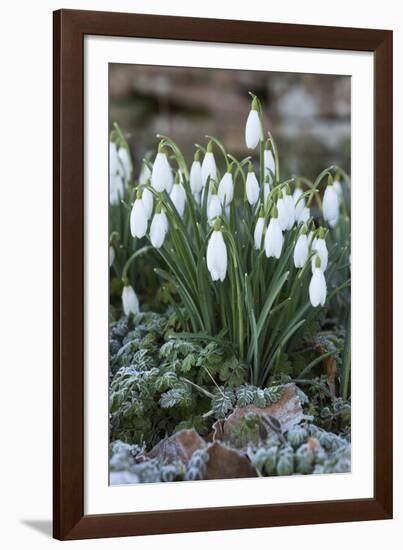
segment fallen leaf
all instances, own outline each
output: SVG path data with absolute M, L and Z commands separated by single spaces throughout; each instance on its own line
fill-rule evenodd
M 207 463 L 207 469 L 203 477 L 204 480 L 242 478 L 257 477 L 258 475 L 255 469 L 251 464 L 249 460 L 245 455 L 218 442 L 215 442 L 206 449 L 209 455 L 209 459 Z
M 206 443 L 197 433 L 194 429 L 184 429 L 162 440 L 147 453 L 141 456 L 149 459 L 156 458 L 160 458 L 168 462 L 182 461 L 186 465 L 195 450 L 205 447 Z
M 303 418 L 303 412 L 296 385 L 292 383 L 285 386 L 284 390 L 281 397 L 276 403 L 264 408 L 259 408 L 254 405 L 249 405 L 242 408 L 236 408 L 228 417 L 225 421 L 218 421 L 213 426 L 213 440 L 227 442 L 236 447 L 236 442 L 233 436 L 235 427 L 239 424 L 240 420 L 248 414 L 253 413 L 261 416 L 264 421 L 264 432 L 262 435 L 263 440 L 269 438 L 276 434 L 286 432 L 293 426 L 299 423 Z

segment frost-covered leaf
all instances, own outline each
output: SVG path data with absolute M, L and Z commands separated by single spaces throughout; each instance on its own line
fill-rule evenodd
M 220 388 L 220 391 L 218 391 L 212 400 L 212 407 L 213 413 L 216 418 L 224 418 L 227 412 L 233 409 L 235 401 L 235 395 L 233 390 L 229 388 Z

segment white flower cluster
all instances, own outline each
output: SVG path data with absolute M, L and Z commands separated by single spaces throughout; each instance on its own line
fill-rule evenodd
M 169 231 L 169 223 L 162 193 L 167 193 L 179 217 L 184 219 L 188 197 L 193 197 L 195 208 L 205 204 L 207 219 L 211 228 L 206 251 L 207 267 L 213 281 L 225 281 L 228 265 L 228 256 L 223 216 L 228 217 L 230 206 L 234 199 L 234 163 L 227 161 L 226 171 L 218 181 L 218 172 L 213 150 L 213 140 L 209 141 L 201 163 L 201 150 L 197 148 L 188 177 L 182 170 L 188 171 L 182 164 L 174 176 L 167 154 L 166 144 L 162 138 L 152 168 L 144 161 L 130 217 L 130 228 L 132 236 L 141 239 L 149 232 L 149 238 L 153 247 L 157 249 L 162 247 Z M 264 144 L 263 123 L 258 100 L 254 96 L 245 128 L 245 140 L 248 148 L 255 149 L 260 144 L 263 183 L 259 183 L 250 158 L 246 159 L 247 173 L 245 179 L 245 199 L 256 216 L 253 239 L 256 251 L 264 250 L 266 258 L 281 258 L 284 242 L 284 233 L 297 226 L 299 233 L 293 253 L 294 268 L 303 269 L 310 258 L 312 275 L 309 287 L 309 295 L 312 306 L 324 305 L 327 293 L 325 275 L 328 259 L 324 228 L 308 231 L 311 222 L 310 201 L 306 202 L 306 197 L 310 191 L 304 193 L 298 180 L 292 193 L 288 182 L 279 184 L 276 152 L 270 136 Z M 131 177 L 132 167 L 127 148 L 118 148 L 111 142 L 110 156 L 111 176 L 111 202 L 115 203 L 123 197 L 123 182 Z M 323 199 L 323 218 L 333 228 L 338 223 L 342 190 L 340 182 L 329 176 Z M 138 311 L 138 300 L 132 287 L 125 285 L 122 296 L 124 313 Z M 189 194 L 184 189 L 188 184 Z

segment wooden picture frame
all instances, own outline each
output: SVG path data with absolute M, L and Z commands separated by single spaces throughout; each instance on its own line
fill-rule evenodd
M 392 176 L 392 31 L 258 22 L 221 20 L 68 10 L 58 10 L 54 15 L 54 327 L 54 536 L 61 540 L 212 530 L 250 528 L 304 524 L 386 519 L 392 516 Z M 375 279 L 374 352 L 375 419 L 374 424 L 374 497 L 365 499 L 176 510 L 85 516 L 84 511 L 84 178 L 84 85 L 83 47 L 85 35 L 118 36 L 295 47 L 366 51 L 374 54 L 374 94 L 375 99 L 374 128 Z

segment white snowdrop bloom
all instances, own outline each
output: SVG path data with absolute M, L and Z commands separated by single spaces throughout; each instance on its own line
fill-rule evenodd
M 277 201 L 278 219 L 281 230 L 284 231 L 288 228 L 289 221 L 289 217 L 288 210 L 285 203 L 285 200 L 282 195 Z
M 121 147 L 118 151 L 118 155 L 123 171 L 124 179 L 127 181 L 131 179 L 132 174 L 133 170 L 132 163 L 129 151 L 126 147 Z
M 269 223 L 268 227 L 266 231 L 264 242 L 265 249 L 265 253 L 267 257 L 274 257 L 279 260 L 282 250 L 284 238 L 282 232 L 281 227 L 278 216 L 278 212 L 277 208 L 273 208 L 272 216 Z
M 194 193 L 193 196 L 195 203 L 200 206 L 201 204 L 201 197 L 202 193 Z
M 303 268 L 308 258 L 309 253 L 309 249 L 308 238 L 306 232 L 306 228 L 304 228 L 298 238 L 294 250 L 293 258 L 294 260 L 294 264 L 296 268 Z
M 254 149 L 259 143 L 262 138 L 262 130 L 261 123 L 258 111 L 258 102 L 256 98 L 253 98 L 252 102 L 251 109 L 248 116 L 245 129 L 245 136 L 246 146 L 250 149 Z
M 173 182 L 173 177 L 171 169 L 169 164 L 168 159 L 163 147 L 160 145 L 153 165 L 151 177 L 151 184 L 154 189 L 158 192 L 162 192 L 165 190 L 169 193 L 172 188 Z
M 147 231 L 148 222 L 146 213 L 142 197 L 142 190 L 139 188 L 137 191 L 136 199 L 134 202 L 130 217 L 130 226 L 132 237 L 143 238 Z
M 222 205 L 228 206 L 232 202 L 234 193 L 233 177 L 230 171 L 227 171 L 222 178 L 218 187 L 218 196 Z
M 339 180 L 337 179 L 335 179 L 333 183 L 335 189 L 339 198 L 341 198 L 343 195 L 343 191 L 342 186 Z
M 263 189 L 264 200 L 264 204 L 266 205 L 268 196 L 270 192 L 270 185 L 267 181 L 266 183 L 265 181 Z
M 269 182 L 272 182 L 274 178 L 275 170 L 275 159 L 270 145 L 270 141 L 268 140 L 267 144 L 266 142 L 266 147 L 264 151 L 264 176 L 269 179 Z
M 323 215 L 324 219 L 328 222 L 331 227 L 333 227 L 337 224 L 339 217 L 339 198 L 336 189 L 332 183 L 328 183 L 324 193 L 323 202 Z
M 222 208 L 220 200 L 217 194 L 218 193 L 212 193 L 209 202 L 208 200 L 207 211 L 207 215 L 210 225 L 213 225 L 214 221 L 216 217 L 221 215 L 222 211 Z
M 315 260 L 315 265 L 309 287 L 309 293 L 310 301 L 313 307 L 322 306 L 325 304 L 327 293 L 327 289 L 325 277 L 320 265 L 320 260 L 317 256 Z
M 190 172 L 190 184 L 191 190 L 194 195 L 200 193 L 203 185 L 202 180 L 202 171 L 200 162 L 199 157 L 199 150 L 195 154 L 193 163 L 192 164 Z
M 263 242 L 262 240 L 263 236 L 265 219 L 264 218 L 264 213 L 263 208 L 262 208 L 259 214 L 258 220 L 257 220 L 254 232 L 254 240 L 255 248 L 259 251 L 262 247 Z
M 226 276 L 228 259 L 227 258 L 227 250 L 221 230 L 214 229 L 210 237 L 207 248 L 207 266 L 213 281 L 218 281 L 216 280 L 224 281 Z
M 113 246 L 111 244 L 109 247 L 109 266 L 111 267 L 113 265 L 115 258 L 115 250 Z
M 139 184 L 142 186 L 146 185 L 149 181 L 151 177 L 151 171 L 148 165 L 144 162 L 143 162 L 139 177 Z
M 325 272 L 327 268 L 328 262 L 328 252 L 326 244 L 323 233 L 321 237 L 319 234 L 319 238 L 314 239 L 311 246 L 311 249 L 316 252 L 316 255 L 319 256 L 322 271 Z M 312 272 L 315 267 L 315 255 L 312 260 Z
M 213 145 L 211 141 L 207 144 L 207 150 L 202 162 L 201 171 L 202 181 L 202 185 L 205 186 L 209 177 L 213 180 L 216 180 L 217 176 L 217 171 L 215 159 L 213 151 Z
M 304 206 L 304 207 L 300 213 L 296 221 L 297 221 L 298 224 L 305 223 L 309 220 L 310 216 L 310 209 L 306 206 Z
M 159 204 L 153 218 L 150 229 L 150 239 L 153 246 L 158 249 L 163 245 L 168 229 L 168 221 L 166 215 L 162 210 Z
M 302 189 L 300 187 L 296 187 L 293 194 L 293 198 L 295 209 L 295 217 L 298 222 L 300 220 L 299 219 L 305 206 L 305 198 L 304 198 Z
M 148 188 L 144 188 L 142 196 L 143 204 L 146 214 L 148 220 L 151 218 L 154 204 L 154 198 L 153 194 Z
M 260 191 L 259 183 L 253 170 L 252 164 L 249 164 L 248 172 L 246 180 L 246 193 L 247 199 L 250 205 L 255 205 L 259 199 Z
M 172 190 L 170 194 L 170 197 L 180 217 L 183 217 L 186 201 L 186 193 L 182 183 L 180 183 L 178 179 L 173 186 Z
M 113 142 L 110 142 L 110 156 L 109 160 L 110 172 L 110 183 L 109 187 L 110 195 L 110 203 L 113 205 L 118 204 L 124 195 L 124 184 L 122 171 L 118 155 L 117 145 Z
M 295 222 L 295 207 L 294 203 L 293 198 L 290 192 L 290 190 L 287 186 L 287 188 L 283 190 L 283 193 L 284 203 L 287 213 L 287 218 L 288 216 L 286 229 L 288 230 L 292 229 L 293 226 Z
M 135 315 L 139 313 L 139 302 L 136 294 L 132 286 L 128 285 L 125 285 L 122 292 L 122 304 L 124 313 L 127 317 L 131 314 Z

